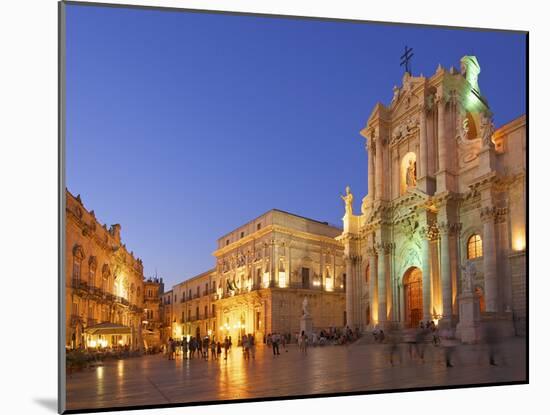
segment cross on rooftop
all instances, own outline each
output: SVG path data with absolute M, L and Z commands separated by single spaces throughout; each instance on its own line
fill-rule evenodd
M 412 53 L 413 49 L 412 48 L 408 48 L 408 46 L 405 46 L 405 51 L 403 55 L 401 57 L 401 61 L 400 66 L 405 66 L 405 72 L 411 74 L 410 63 L 411 58 L 415 55 Z

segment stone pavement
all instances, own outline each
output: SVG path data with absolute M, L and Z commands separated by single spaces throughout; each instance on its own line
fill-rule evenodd
M 389 362 L 389 345 L 359 343 L 348 346 L 327 346 L 308 349 L 307 357 L 302 354 L 293 344 L 279 356 L 273 356 L 270 349 L 264 346 L 258 346 L 255 360 L 245 361 L 240 348 L 233 348 L 227 360 L 205 361 L 200 359 L 168 361 L 162 354 L 107 362 L 102 366 L 75 373 L 67 377 L 67 409 L 84 409 L 125 406 L 197 402 L 281 396 L 380 390 L 453 385 L 521 381 L 526 381 L 526 346 L 524 338 L 513 338 L 499 345 L 497 359 L 498 366 L 489 366 L 486 345 L 456 346 L 453 358 L 454 367 L 448 368 L 444 365 L 443 348 L 426 345 L 425 362 L 409 358 L 406 345 L 399 345 L 398 353 L 401 357 L 393 367 Z

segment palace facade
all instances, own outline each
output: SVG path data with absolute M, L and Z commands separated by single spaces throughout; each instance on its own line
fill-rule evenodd
M 259 340 L 269 333 L 276 332 L 293 334 L 299 332 L 303 300 L 307 296 L 315 329 L 345 326 L 345 272 L 343 258 L 343 245 L 334 238 L 341 233 L 341 229 L 328 224 L 274 209 L 253 220 L 218 239 L 217 244 L 215 268 L 174 286 L 170 298 L 164 297 L 165 314 L 169 306 L 172 314 L 170 318 L 165 315 L 165 321 L 171 321 L 170 337 L 215 335 L 218 339 L 227 336 L 237 339 L 244 333 L 254 333 Z
M 99 223 L 93 210 L 89 211 L 85 208 L 79 195 L 75 197 L 66 189 L 66 241 L 65 245 L 66 289 L 66 348 L 127 346 L 134 350 L 139 350 L 143 347 L 142 322 L 144 306 L 144 282 L 142 261 L 127 250 L 120 237 L 121 226 L 117 224 L 108 227 Z
M 526 323 L 526 118 L 522 116 L 495 130 L 493 126 L 491 110 L 478 85 L 479 63 L 474 56 L 464 56 L 460 62 L 460 70 L 438 67 L 434 75 L 428 78 L 405 73 L 401 87 L 395 87 L 390 105 L 376 104 L 362 133 L 368 155 L 368 193 L 362 200 L 360 214 L 353 214 L 351 191 L 343 197 L 346 203 L 343 232 L 338 239 L 344 244 L 347 276 L 346 307 L 349 324 L 363 330 L 376 326 L 403 328 L 417 326 L 420 321 L 434 320 L 444 327 L 459 324 L 461 295 L 471 284 L 477 298 L 482 324 L 493 324 L 504 334 L 524 334 Z M 475 272 L 466 289 L 462 268 L 469 260 Z

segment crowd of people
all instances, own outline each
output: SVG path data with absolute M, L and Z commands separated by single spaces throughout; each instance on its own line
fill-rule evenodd
M 388 346 L 388 357 L 389 363 L 393 366 L 398 359 L 402 360 L 398 346 L 401 342 L 406 345 L 406 354 L 410 361 L 417 361 L 424 364 L 427 350 L 435 351 L 437 349 L 428 349 L 429 345 L 442 350 L 441 354 L 446 367 L 451 368 L 455 366 L 455 352 L 456 346 L 460 343 L 455 337 L 455 331 L 451 328 L 438 328 L 434 321 L 419 322 L 418 327 L 412 328 L 386 333 L 379 327 L 375 327 L 372 332 L 373 339 L 374 343 L 385 344 Z M 498 343 L 496 334 L 494 328 L 488 326 L 484 331 L 484 340 L 488 347 L 487 349 L 489 364 L 493 366 L 497 366 L 496 359 L 498 352 Z
M 459 343 L 455 338 L 454 330 L 449 328 L 445 329 L 439 329 L 434 321 L 419 322 L 419 327 L 386 332 L 378 326 L 373 329 L 371 334 L 374 344 L 387 344 L 389 361 L 392 366 L 398 361 L 403 361 L 402 354 L 408 356 L 409 360 L 424 363 L 427 349 L 430 345 L 441 349 L 444 362 L 447 367 L 454 367 L 455 346 Z M 331 328 L 309 333 L 302 331 L 293 336 L 289 333 L 270 333 L 264 336 L 263 341 L 275 357 L 289 350 L 287 346 L 295 341 L 301 354 L 307 355 L 308 347 L 312 346 L 335 345 L 346 345 L 352 343 L 360 337 L 360 332 L 347 326 L 343 328 Z M 214 337 L 206 336 L 202 338 L 198 337 L 183 338 L 179 340 L 170 338 L 166 346 L 165 351 L 169 360 L 174 360 L 181 355 L 183 359 L 226 360 L 233 346 L 231 335 L 219 340 Z M 252 334 L 244 334 L 239 339 L 237 345 L 242 351 L 244 360 L 256 359 L 256 337 Z M 488 346 L 489 360 L 490 365 L 497 366 L 496 357 L 498 350 L 498 344 L 495 333 L 490 328 L 485 331 L 485 339 Z M 401 353 L 400 344 L 404 345 L 405 352 Z
M 281 333 L 275 332 L 264 335 L 263 342 L 272 350 L 273 356 L 279 356 L 281 351 L 288 352 L 288 345 L 294 341 L 299 347 L 300 351 L 307 355 L 307 346 L 342 345 L 346 345 L 358 339 L 360 335 L 358 329 L 354 331 L 348 327 L 342 329 L 338 328 L 323 329 L 318 332 L 307 333 L 303 331 L 296 333 L 294 337 L 289 333 Z M 213 336 L 205 336 L 201 337 L 184 337 L 180 340 L 170 338 L 164 347 L 164 351 L 169 360 L 175 360 L 179 355 L 184 359 L 193 359 L 197 358 L 206 360 L 210 359 L 215 360 L 222 358 L 226 361 L 233 344 L 231 336 L 227 336 L 223 339 L 218 340 Z M 256 353 L 256 337 L 252 334 L 245 334 L 239 338 L 237 346 L 242 348 L 244 360 L 255 359 Z
M 227 336 L 222 340 L 218 340 L 213 336 L 204 336 L 203 338 L 197 337 L 190 337 L 188 340 L 185 336 L 179 341 L 170 337 L 165 347 L 165 352 L 169 360 L 175 360 L 179 355 L 184 359 L 190 359 L 217 360 L 222 358 L 226 361 L 233 345 L 231 336 Z M 243 355 L 246 360 L 255 358 L 256 342 L 254 335 L 250 334 L 245 334 L 239 339 L 238 346 L 242 348 Z

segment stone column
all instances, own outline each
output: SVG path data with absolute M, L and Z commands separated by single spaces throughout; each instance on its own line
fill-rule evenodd
M 275 283 L 276 264 L 275 257 L 275 240 L 271 240 L 271 248 L 270 269 L 270 284 L 272 287 Z
M 346 269 L 346 325 L 351 328 L 353 323 L 353 315 L 354 311 L 353 304 L 353 266 L 352 261 L 354 260 L 349 255 L 345 257 Z
M 387 320 L 387 302 L 386 279 L 386 266 L 385 268 L 386 250 L 384 244 L 379 244 L 377 248 L 378 248 L 378 321 L 383 325 Z
M 406 323 L 405 308 L 405 302 L 404 287 L 402 283 L 399 283 L 398 287 L 399 295 L 399 304 L 400 302 L 399 311 L 399 317 L 400 325 L 403 329 L 404 328 Z
M 445 131 L 445 101 L 443 96 L 437 96 L 437 125 L 438 147 L 438 159 L 439 167 L 436 179 L 436 193 L 447 191 L 447 139 Z
M 376 307 L 377 307 L 377 271 L 376 254 L 375 250 L 372 248 L 368 250 L 369 256 L 369 290 L 370 312 L 370 316 L 371 324 L 374 324 L 375 320 L 377 320 L 378 314 Z
M 287 284 L 290 288 L 291 284 L 292 273 L 291 264 L 292 266 L 291 257 L 291 247 L 292 241 L 288 240 L 287 255 L 286 262 L 287 266 L 286 271 Z
M 495 215 L 496 209 L 493 207 L 487 207 L 482 209 L 481 214 L 481 219 L 483 223 L 483 237 L 482 241 L 483 257 L 484 279 L 485 303 L 487 312 L 494 312 L 498 311 L 498 291 L 497 268 L 495 229 Z
M 439 229 L 441 237 L 441 274 L 442 288 L 443 320 L 450 323 L 452 319 L 452 293 L 451 270 L 450 258 L 449 237 L 453 230 L 452 226 L 447 222 L 443 222 L 439 224 Z
M 363 310 L 362 291 L 362 287 L 361 278 L 363 274 L 362 256 L 357 256 L 355 264 L 354 282 L 355 302 L 355 308 L 354 325 L 353 329 L 357 328 L 361 329 L 363 321 Z
M 423 321 L 429 321 L 432 319 L 431 274 L 431 267 L 430 263 L 431 259 L 430 250 L 431 229 L 427 225 L 421 230 L 422 240 L 422 281 L 423 303 Z
M 374 163 L 376 151 L 375 148 L 375 143 L 371 137 L 367 142 L 368 162 L 368 194 L 374 199 L 375 193 L 375 162 Z
M 399 162 L 400 158 L 399 153 L 397 148 L 396 148 L 393 155 L 393 164 L 392 169 L 393 181 L 391 195 L 392 198 L 398 198 L 401 194 L 401 187 L 400 166 Z
M 378 200 L 382 199 L 383 195 L 383 161 L 382 146 L 382 142 L 381 137 L 377 136 L 375 143 L 376 147 L 375 152 L 376 173 L 375 178 L 376 181 L 375 186 L 375 199 Z
M 322 244 L 320 247 L 320 274 L 319 272 L 320 277 L 320 281 L 322 289 L 325 290 L 325 254 Z
M 421 178 L 425 178 L 428 173 L 428 148 L 426 126 L 426 109 L 423 103 L 419 105 L 420 113 L 419 125 L 420 143 L 420 161 L 419 165 L 420 169 L 419 176 Z M 422 190 L 426 190 L 424 187 Z
M 336 264 L 336 254 L 333 252 L 331 256 L 332 263 L 331 266 L 332 270 L 332 274 L 333 286 L 335 290 L 337 288 L 340 289 L 340 286 L 337 286 Z
M 445 99 L 441 96 L 437 96 L 437 121 L 438 143 L 438 149 L 439 171 L 445 171 L 447 167 L 446 165 L 447 157 L 447 151 L 445 129 Z

